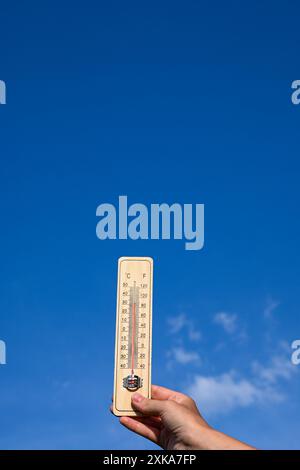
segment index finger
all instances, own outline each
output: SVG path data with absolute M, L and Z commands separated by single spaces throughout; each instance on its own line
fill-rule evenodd
M 152 397 L 153 399 L 164 400 L 172 400 L 177 402 L 181 402 L 185 395 L 179 392 L 169 389 L 168 388 L 156 385 L 152 385 Z

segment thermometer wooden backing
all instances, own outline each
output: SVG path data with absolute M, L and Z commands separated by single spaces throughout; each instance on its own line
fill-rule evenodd
M 138 414 L 132 409 L 131 402 L 132 394 L 137 391 L 146 397 L 151 398 L 151 365 L 152 323 L 152 299 L 153 277 L 153 259 L 146 257 L 121 257 L 118 262 L 117 308 L 116 321 L 115 360 L 113 405 L 113 413 L 118 416 L 134 416 Z

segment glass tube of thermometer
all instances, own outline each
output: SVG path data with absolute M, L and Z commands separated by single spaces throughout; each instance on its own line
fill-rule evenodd
M 131 394 L 136 391 L 149 398 L 151 397 L 151 361 L 152 307 L 153 260 L 147 257 L 121 257 L 118 262 L 117 308 L 116 323 L 115 362 L 113 408 L 113 413 L 117 416 L 137 416 L 131 405 Z

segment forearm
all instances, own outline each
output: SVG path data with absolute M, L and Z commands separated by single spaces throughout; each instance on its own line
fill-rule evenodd
M 210 427 L 206 427 L 200 426 L 195 432 L 192 439 L 194 449 L 205 450 L 255 450 L 254 448 L 221 432 L 218 431 Z

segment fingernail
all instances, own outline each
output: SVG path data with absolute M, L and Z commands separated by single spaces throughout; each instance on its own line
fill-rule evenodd
M 144 398 L 140 393 L 134 393 L 132 397 L 132 400 L 137 403 L 141 402 Z

